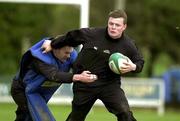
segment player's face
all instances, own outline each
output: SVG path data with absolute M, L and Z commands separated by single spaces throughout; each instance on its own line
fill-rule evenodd
M 116 18 L 110 17 L 108 21 L 108 33 L 111 38 L 115 39 L 120 38 L 123 32 L 126 28 L 126 24 L 124 24 L 124 19 L 122 18 Z
M 58 58 L 61 62 L 65 62 L 69 57 L 70 59 L 70 55 L 73 50 L 73 47 L 67 46 L 66 46 L 62 47 L 63 48 L 53 50 L 53 52 L 56 58 Z

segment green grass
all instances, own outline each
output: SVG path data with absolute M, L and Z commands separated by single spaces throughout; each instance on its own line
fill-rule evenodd
M 180 115 L 179 117 L 180 111 L 175 110 L 171 109 L 167 109 L 164 116 L 159 116 L 157 115 L 157 111 L 154 109 L 134 109 L 133 107 L 132 111 L 134 112 L 134 116 L 136 117 L 137 121 L 180 121 Z M 86 119 L 86 121 L 116 121 L 116 117 L 110 113 L 105 109 L 105 107 L 94 106 L 93 108 L 88 115 Z M 0 121 L 13 121 L 15 117 L 16 104 L 1 103 L 0 104 Z M 71 107 L 70 106 L 62 105 L 49 105 L 50 108 L 53 113 L 53 114 L 57 120 L 58 121 L 65 121 L 65 120 L 69 113 L 71 109 Z

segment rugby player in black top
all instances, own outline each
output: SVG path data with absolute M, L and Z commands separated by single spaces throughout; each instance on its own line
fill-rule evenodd
M 69 31 L 66 35 L 66 41 L 77 42 L 83 44 L 83 47 L 79 54 L 77 59 L 74 64 L 73 68 L 75 73 L 80 73 L 84 70 L 88 70 L 92 73 L 97 75 L 98 79 L 94 82 L 90 83 L 75 82 L 73 86 L 73 91 L 74 95 L 72 103 L 72 110 L 70 114 L 67 119 L 67 121 L 84 121 L 88 113 L 97 99 L 100 99 L 104 104 L 108 111 L 112 113 L 116 116 L 118 121 L 137 121 L 130 110 L 128 102 L 125 96 L 124 92 L 121 87 L 121 75 L 116 74 L 111 71 L 108 65 L 108 60 L 111 54 L 116 52 L 120 52 L 126 56 L 130 59 L 127 63 L 124 63 L 124 67 L 121 71 L 122 74 L 130 72 L 141 72 L 144 64 L 143 58 L 135 44 L 133 40 L 127 36 L 124 32 L 127 26 L 127 17 L 126 13 L 122 10 L 115 10 L 110 12 L 108 20 L 108 26 L 103 28 L 84 28 L 77 30 Z

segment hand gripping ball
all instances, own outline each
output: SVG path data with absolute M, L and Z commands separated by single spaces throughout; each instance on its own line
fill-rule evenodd
M 110 56 L 109 61 L 109 66 L 112 71 L 117 74 L 121 74 L 121 67 L 124 65 L 123 62 L 128 62 L 128 57 L 120 53 L 114 53 Z

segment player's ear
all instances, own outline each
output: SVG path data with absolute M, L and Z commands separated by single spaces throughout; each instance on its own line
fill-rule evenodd
M 124 24 L 123 30 L 125 30 L 127 28 L 127 24 Z

